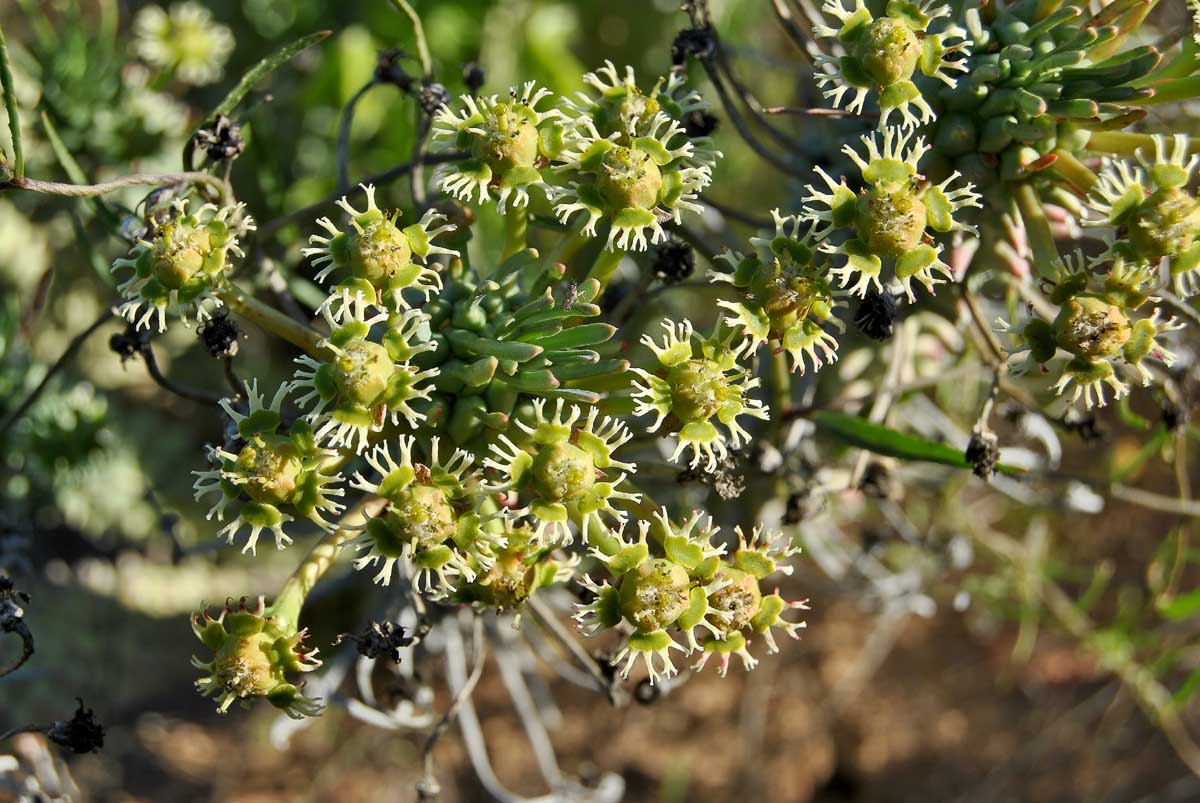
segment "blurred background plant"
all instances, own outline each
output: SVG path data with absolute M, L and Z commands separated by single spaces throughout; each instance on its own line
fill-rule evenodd
M 992 419 L 1003 462 L 1031 469 L 1040 480 L 974 478 L 962 456 L 993 387 L 989 348 L 950 289 L 840 337 L 840 361 L 796 380 L 793 399 L 775 420 L 774 445 L 735 453 L 716 474 L 695 475 L 660 460 L 637 477 L 644 491 L 710 510 L 718 521 L 782 525 L 808 555 L 781 585 L 813 600 L 807 637 L 745 677 L 690 676 L 656 689 L 634 683 L 635 706 L 608 706 L 590 678 L 560 660 L 512 667 L 503 648 L 459 718 L 491 745 L 491 767 L 481 765 L 478 744 L 437 739 L 438 775 L 445 799 L 486 799 L 479 780 L 536 796 L 563 777 L 534 730 L 532 754 L 519 731 L 536 705 L 568 774 L 601 783 L 623 775 L 626 799 L 658 800 L 1111 800 L 1200 798 L 1194 698 L 1200 683 L 1194 500 L 1195 332 L 1173 343 L 1172 392 L 1142 393 L 1097 412 L 1004 401 Z M 472 628 L 447 628 L 422 657 L 405 644 L 399 665 L 367 654 L 361 640 L 325 650 L 328 665 L 316 683 L 337 706 L 303 730 L 266 709 L 223 720 L 190 693 L 192 637 L 180 623 L 200 599 L 221 600 L 233 589 L 277 588 L 292 567 L 269 549 L 252 561 L 220 546 L 190 486 L 204 445 L 223 436 L 211 401 L 228 392 L 229 367 L 183 326 L 132 340 L 108 310 L 116 298 L 109 264 L 128 249 L 117 235 L 144 203 L 145 186 L 86 200 L 0 192 L 0 401 L 0 570 L 30 596 L 22 617 L 36 637 L 36 656 L 0 682 L 0 729 L 69 717 L 80 694 L 110 728 L 104 752 L 67 758 L 75 780 L 27 733 L 0 762 L 0 800 L 42 787 L 65 800 L 407 799 L 423 769 L 437 656 L 465 655 Z M 26 175 L 84 184 L 134 173 L 174 173 L 193 129 L 263 55 L 321 28 L 333 32 L 254 89 L 236 111 L 244 146 L 230 176 L 261 229 L 249 285 L 266 298 L 310 312 L 325 299 L 300 251 L 312 229 L 312 207 L 353 181 L 410 160 L 415 102 L 402 92 L 421 79 L 411 25 L 390 3 L 373 0 L 238 0 L 160 5 L 112 0 L 15 0 L 0 10 L 22 123 Z M 789 38 L 790 23 L 821 16 L 808 2 L 728 0 L 680 13 L 676 2 L 418 1 L 437 77 L 455 97 L 482 79 L 486 93 L 533 79 L 563 95 L 582 89 L 581 75 L 610 59 L 652 77 L 693 55 L 692 77 L 715 106 L 719 160 L 703 216 L 676 233 L 696 248 L 694 273 L 640 254 L 621 263 L 610 294 L 631 343 L 667 316 L 710 327 L 730 288 L 701 281 L 717 252 L 771 229 L 770 208 L 798 209 L 814 167 L 852 176 L 840 147 L 873 126 L 839 116 L 764 112 L 822 106 L 806 49 Z M 390 614 L 391 599 L 344 567 L 310 597 L 313 638 L 322 645 Z M 272 385 L 290 375 L 291 349 L 252 330 L 237 343 L 236 373 Z M 1192 26 L 1183 2 L 1161 2 L 1138 35 L 1150 43 Z M 1192 134 L 1194 101 L 1156 108 L 1144 129 Z M 478 208 L 471 250 L 499 252 L 505 236 L 500 216 Z M 839 414 L 862 416 L 920 438 L 873 445 Z M 532 607 L 534 655 L 554 655 L 558 644 L 552 610 Z M 342 177 L 334 147 L 348 104 L 354 107 Z M 680 29 L 710 26 L 719 33 L 719 57 L 704 37 L 676 38 Z M 20 653 L 19 638 L 0 641 L 0 667 Z M 501 646 L 518 637 L 491 622 L 488 639 Z M 1004 288 L 976 287 L 991 304 L 1004 305 Z M 18 410 L 65 355 L 29 409 Z

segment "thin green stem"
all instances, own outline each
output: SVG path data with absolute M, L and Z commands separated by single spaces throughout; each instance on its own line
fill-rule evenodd
M 1027 238 L 1039 274 L 1047 280 L 1056 281 L 1058 273 L 1054 263 L 1060 258 L 1052 231 L 1041 201 L 1031 183 L 1021 182 L 1010 186 L 1010 190 L 1016 201 L 1026 230 Z
M 772 440 L 776 445 L 780 445 L 785 419 L 782 412 L 791 408 L 791 373 L 787 367 L 787 353 L 781 350 L 772 354 L 773 382 L 773 401 L 771 413 Z
M 1087 146 L 1089 150 L 1104 153 L 1129 157 L 1135 157 L 1138 150 L 1145 149 L 1152 150 L 1154 146 L 1154 137 L 1149 134 L 1115 131 L 1108 132 L 1098 131 L 1092 133 Z M 1190 138 L 1188 150 L 1190 154 L 1200 152 L 1200 138 Z
M 271 606 L 274 613 L 284 617 L 291 625 L 296 625 L 305 599 L 333 563 L 342 544 L 361 533 L 358 526 L 377 513 L 385 502 L 381 497 L 362 500 L 342 517 L 339 528 L 327 534 L 316 543 L 305 558 L 284 583 Z
M 506 259 L 527 248 L 528 215 L 526 207 L 512 206 L 504 216 L 504 226 L 505 238 L 504 247 L 501 259 Z
M 324 338 L 319 332 L 256 299 L 247 291 L 232 283 L 218 293 L 219 298 L 237 314 L 268 332 L 276 335 L 314 356 L 319 356 L 321 352 L 320 343 Z
M 391 0 L 394 7 L 408 17 L 413 27 L 419 61 L 421 65 L 423 76 L 428 79 L 433 75 L 432 61 L 425 34 L 420 17 L 407 0 Z
M 612 250 L 605 249 L 600 251 L 586 278 L 599 281 L 601 294 L 612 279 L 618 266 L 625 254 L 623 250 L 616 249 Z
M 339 190 L 344 194 L 349 188 L 349 144 L 351 129 L 356 108 L 360 100 L 372 89 L 378 85 L 378 81 L 373 77 L 362 86 L 349 100 L 343 109 L 339 124 L 336 152 L 336 162 Z
M 7 47 L 2 28 L 0 28 L 0 87 L 3 91 L 4 101 L 10 129 L 14 163 L 14 172 L 17 180 L 24 180 L 24 160 L 22 146 L 19 114 L 16 97 L 15 88 Z

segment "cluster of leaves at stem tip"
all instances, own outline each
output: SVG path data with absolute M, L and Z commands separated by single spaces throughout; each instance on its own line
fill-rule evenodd
M 624 355 L 599 304 L 623 255 L 665 242 L 670 228 L 697 214 L 722 153 L 687 121 L 707 106 L 679 66 L 650 84 L 610 63 L 584 76 L 584 90 L 567 98 L 529 81 L 497 95 L 466 95 L 432 111 L 433 146 L 466 155 L 438 169 L 436 188 L 462 204 L 491 205 L 505 218 L 506 242 L 497 253 L 468 259 L 469 220 L 444 203 L 414 216 L 380 207 L 374 187 L 363 186 L 339 201 L 337 215 L 316 220 L 306 253 L 325 288 L 320 338 L 296 362 L 293 378 L 266 395 L 251 381 L 242 400 L 222 403 L 238 435 L 216 449 L 195 484 L 229 541 L 253 553 L 264 530 L 284 549 L 298 519 L 320 527 L 381 585 L 400 576 L 432 600 L 515 612 L 541 587 L 576 580 L 590 595 L 577 614 L 585 635 L 617 630 L 624 676 L 640 658 L 653 681 L 676 672 L 672 652 L 753 667 L 752 642 L 776 650 L 775 629 L 795 637 L 803 624 L 788 613 L 806 606 L 762 587 L 798 552 L 787 536 L 739 526 L 729 541 L 703 511 L 676 515 L 635 489 L 629 413 L 691 469 L 712 472 L 771 418 L 754 371 L 760 349 L 784 355 L 793 372 L 817 371 L 836 359 L 850 299 L 881 293 L 912 306 L 962 278 L 954 254 L 1002 253 L 1014 231 L 1027 246 L 1002 269 L 1035 271 L 1037 302 L 994 324 L 1013 372 L 1033 367 L 1056 375 L 1046 390 L 1088 408 L 1152 382 L 1174 359 L 1165 341 L 1183 325 L 1162 311 L 1166 294 L 1190 295 L 1200 287 L 1200 206 L 1189 188 L 1200 156 L 1185 135 L 1131 133 L 1151 105 L 1194 95 L 1200 47 L 1191 35 L 1162 47 L 1133 44 L 1151 4 L 1117 0 L 1096 13 L 1058 0 L 947 4 L 893 0 L 827 0 L 814 27 L 814 77 L 827 101 L 860 117 L 869 131 L 841 150 L 846 170 L 815 168 L 795 210 L 773 210 L 773 228 L 719 257 L 708 278 L 730 285 L 714 328 L 701 332 L 688 320 L 667 320 Z M 207 315 L 225 301 L 252 222 L 242 206 L 229 199 L 221 205 L 181 201 L 147 223 L 122 270 L 123 313 L 138 327 Z M 200 687 L 227 706 L 261 696 L 299 717 L 319 710 L 288 678 L 319 665 L 298 626 L 304 584 L 291 581 L 273 605 L 229 605 L 221 615 L 197 614 L 196 633 L 213 654 Z M 1063 208 L 1096 236 L 1090 250 L 1060 255 L 1046 207 Z M 526 246 L 525 229 L 534 214 L 560 222 L 563 241 L 543 254 Z M 337 523 L 351 498 L 381 500 L 380 508 L 360 522 Z M 572 264 L 592 239 L 597 256 L 589 271 Z

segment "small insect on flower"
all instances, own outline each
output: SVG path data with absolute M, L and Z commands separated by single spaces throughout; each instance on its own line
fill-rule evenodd
M 480 203 L 490 200 L 492 190 L 497 193 L 498 211 L 504 215 L 510 201 L 515 208 L 528 206 L 530 187 L 546 185 L 541 170 L 562 150 L 562 113 L 556 108 L 538 111 L 536 106 L 554 93 L 531 81 L 510 91 L 508 100 L 492 95 L 481 99 L 467 94 L 460 98 L 465 109 L 455 112 L 447 104 L 438 109 L 433 119 L 433 138 L 447 147 L 468 151 L 470 158 L 446 165 L 441 171 L 440 188 L 461 201 L 471 203 L 477 194 Z
M 312 407 L 307 416 L 314 427 L 317 441 L 336 447 L 348 446 L 360 452 L 367 448 L 369 433 L 381 430 L 388 416 L 395 425 L 402 419 L 412 428 L 425 418 L 410 405 L 416 400 L 429 398 L 431 387 L 423 383 L 440 373 L 437 367 L 419 370 L 408 362 L 416 355 L 433 349 L 425 314 L 417 310 L 394 313 L 371 311 L 371 304 L 360 294 L 350 298 L 336 312 L 327 307 L 322 310 L 332 330 L 330 336 L 319 343 L 321 358 L 303 355 L 295 359 L 299 365 L 292 386 L 308 390 L 296 400 L 301 407 Z M 382 334 L 375 334 L 377 324 L 384 324 Z
M 440 438 L 430 440 L 428 463 L 420 463 L 412 456 L 416 438 L 402 435 L 395 442 L 397 458 L 387 443 L 376 446 L 365 458 L 379 479 L 371 480 L 356 473 L 351 486 L 388 500 L 383 511 L 363 524 L 363 534 L 347 542 L 345 546 L 367 551 L 354 561 L 357 569 L 381 563 L 374 581 L 388 586 L 402 560 L 418 588 L 440 599 L 456 589 L 450 578 L 461 575 L 467 582 L 474 580 L 479 570 L 489 568 L 494 561 L 494 548 L 503 544 L 503 538 L 486 527 L 477 511 L 481 493 L 478 471 L 473 469 L 474 456 L 458 448 L 444 462 L 439 455 Z
M 193 632 L 212 654 L 211 660 L 203 661 L 193 657 L 193 665 L 209 674 L 195 682 L 203 696 L 217 698 L 219 712 L 224 713 L 237 701 L 246 706 L 254 699 L 262 697 L 294 719 L 318 715 L 323 707 L 320 700 L 307 697 L 286 677 L 291 673 L 312 671 L 322 664 L 316 657 L 317 649 L 303 646 L 306 632 L 298 629 L 291 616 L 285 615 L 273 605 L 267 608 L 261 596 L 253 606 L 244 597 L 235 605 L 231 599 L 215 618 L 206 608 L 192 616 Z
M 1117 235 L 1106 254 L 1099 259 L 1117 257 L 1136 264 L 1156 266 L 1164 259 L 1168 261 L 1175 288 L 1182 295 L 1192 295 L 1200 291 L 1200 203 L 1186 188 L 1200 162 L 1200 155 L 1189 154 L 1190 140 L 1185 134 L 1177 134 L 1171 139 L 1161 136 L 1154 136 L 1154 152 L 1152 157 L 1143 150 L 1137 152 L 1138 167 L 1125 162 L 1106 159 L 1097 184 L 1088 197 L 1088 205 L 1103 218 L 1085 221 L 1086 225 L 1112 227 Z
M 1156 341 L 1161 334 L 1181 329 L 1183 325 L 1174 318 L 1161 320 L 1158 308 L 1147 318 L 1136 319 L 1131 315 L 1149 298 L 1143 288 L 1153 280 L 1153 272 L 1145 267 L 1130 266 L 1118 258 L 1105 276 L 1092 272 L 1080 251 L 1056 262 L 1057 279 L 1049 294 L 1050 301 L 1059 308 L 1052 322 L 1034 316 L 1021 328 L 998 319 L 995 330 L 1013 336 L 1019 345 L 1010 352 L 1010 358 L 1023 355 L 1023 359 L 1012 363 L 1012 370 L 1020 374 L 1035 365 L 1045 365 L 1061 351 L 1069 356 L 1053 389 L 1061 396 L 1073 383 L 1075 387 L 1070 400 L 1073 404 L 1082 397 L 1087 408 L 1106 405 L 1104 386 L 1108 386 L 1117 399 L 1128 394 L 1128 387 L 1118 375 L 1118 369 L 1145 386 L 1151 383 L 1152 375 L 1142 361 L 1149 356 L 1169 366 L 1175 362 L 1175 356 Z
M 916 279 L 932 294 L 939 280 L 934 273 L 953 279 L 951 270 L 941 259 L 942 245 L 934 245 L 931 232 L 977 231 L 954 217 L 956 213 L 967 207 L 980 208 L 980 197 L 969 182 L 953 190 L 949 187 L 962 177 L 956 170 L 940 184 L 928 184 L 918 172 L 919 161 L 931 149 L 920 136 L 909 146 L 911 135 L 893 127 L 884 130 L 881 152 L 874 135 L 861 137 L 868 153 L 865 159 L 847 144 L 841 150 L 857 165 L 867 186 L 857 197 L 844 181 L 835 182 L 821 167 L 815 168 L 830 190 L 824 193 L 807 184 L 803 217 L 813 223 L 813 234 L 821 243 L 820 250 L 846 258 L 845 263 L 829 272 L 840 277 L 843 289 L 858 275 L 849 292 L 862 297 L 872 284 L 880 292 L 885 291 L 880 278 L 885 258 L 894 263 L 894 273 L 911 303 L 915 301 L 911 280 Z M 843 230 L 851 236 L 836 243 L 829 236 Z
M 212 13 L 202 4 L 195 2 L 174 3 L 167 12 L 157 5 L 147 5 L 140 10 L 134 20 L 134 52 L 148 64 L 170 71 L 181 81 L 198 86 L 214 83 L 221 78 L 224 66 L 234 47 L 235 39 L 229 28 L 213 21 Z
M 118 292 L 127 299 L 119 308 L 120 314 L 139 329 L 148 327 L 155 318 L 160 332 L 165 330 L 168 315 L 181 317 L 186 325 L 193 314 L 200 322 L 211 316 L 210 307 L 221 305 L 214 292 L 226 286 L 231 268 L 229 256 L 244 257 L 237 238 L 255 228 L 253 220 L 244 213 L 244 204 L 221 208 L 211 204 L 202 204 L 189 212 L 189 199 L 183 198 L 172 203 L 170 216 L 163 224 L 152 227 L 134 244 L 128 257 L 115 259 L 112 268 L 113 272 L 128 269 L 133 273 L 117 286 Z
M 317 447 L 311 426 L 303 420 L 295 421 L 284 430 L 279 410 L 290 387 L 286 384 L 280 387 L 269 405 L 264 405 L 264 397 L 258 393 L 257 379 L 244 385 L 248 407 L 245 413 L 239 412 L 227 398 L 220 405 L 235 423 L 242 446 L 237 452 L 210 447 L 209 458 L 214 468 L 196 472 L 195 495 L 198 500 L 213 494 L 219 497 L 206 516 L 224 522 L 228 505 L 238 504 L 237 516 L 219 531 L 231 544 L 243 526 L 251 530 L 243 552 L 254 553 L 262 529 L 273 531 L 277 547 L 281 549 L 293 540 L 284 533 L 284 524 L 294 518 L 289 511 L 309 520 L 328 531 L 333 526 L 324 516 L 339 514 L 344 507 L 335 499 L 344 495 L 341 475 L 326 474 L 322 464 L 336 453 Z
M 749 256 L 728 250 L 717 258 L 728 265 L 729 270 L 715 269 L 708 275 L 715 281 L 726 281 L 743 292 L 740 301 L 719 300 L 718 305 L 734 314 L 725 318 L 726 324 L 745 333 L 751 354 L 765 341 L 791 356 L 793 370 L 805 371 L 805 356 L 815 370 L 836 361 L 838 342 L 825 326 L 844 332 L 846 325 L 833 315 L 837 307 L 846 305 L 842 298 L 847 293 L 833 290 L 829 278 L 828 258 L 817 250 L 817 244 L 809 234 L 800 235 L 801 217 L 783 215 L 772 209 L 775 231 L 773 237 L 752 237 L 750 241 L 757 251 Z
M 438 246 L 432 241 L 439 236 L 455 231 L 455 226 L 444 222 L 446 217 L 433 209 L 426 212 L 418 223 L 401 228 L 396 224 L 401 212 L 384 213 L 377 205 L 374 185 L 361 185 L 367 200 L 366 210 L 358 211 L 343 197 L 338 203 L 348 216 L 348 229 L 339 228 L 327 217 L 316 221 L 330 236 L 311 235 L 312 247 L 304 249 L 303 254 L 313 258 L 313 264 L 320 269 L 315 278 L 322 282 L 336 269 L 344 270 L 349 275 L 334 288 L 326 304 L 343 304 L 361 294 L 371 302 L 395 310 L 407 309 L 410 305 L 403 292 L 410 290 L 428 300 L 433 292 L 442 288 L 442 280 L 435 264 L 430 264 L 429 258 L 435 255 L 459 256 L 459 252 Z
M 966 30 L 954 23 L 943 24 L 939 33 L 930 33 L 930 26 L 951 14 L 951 6 L 927 1 L 888 0 L 884 16 L 873 16 L 864 0 L 855 0 L 848 10 L 842 0 L 828 0 L 821 8 L 824 13 L 839 20 L 837 27 L 816 24 L 813 29 L 815 37 L 834 39 L 838 56 L 816 56 L 817 79 L 822 87 L 833 86 L 822 93 L 838 108 L 849 94 L 847 110 L 862 114 L 866 99 L 872 88 L 877 90 L 880 109 L 879 129 L 885 129 L 893 112 L 900 112 L 903 127 L 912 128 L 935 119 L 934 111 L 912 79 L 918 71 L 953 88 L 957 82 L 950 72 L 966 72 L 971 43 Z
M 580 527 L 585 542 L 601 511 L 620 520 L 624 515 L 611 504 L 616 500 L 639 501 L 640 495 L 619 490 L 627 475 L 637 470 L 633 464 L 617 460 L 612 454 L 633 436 L 622 423 L 610 417 L 600 417 L 595 407 L 589 408 L 585 419 L 583 409 L 575 405 L 565 406 L 562 399 L 556 400 L 553 416 L 545 414 L 546 399 L 534 399 L 535 420 L 532 426 L 515 418 L 514 423 L 525 437 L 514 433 L 522 446 L 503 433 L 491 447 L 492 454 L 483 464 L 500 476 L 499 481 L 486 487 L 489 493 L 505 492 L 511 494 L 518 507 L 508 512 L 514 518 L 528 517 L 534 524 L 533 541 L 538 545 L 567 545 L 572 539 L 569 523 Z M 614 478 L 607 472 L 620 471 Z
M 636 415 L 654 414 L 657 418 L 647 431 L 656 433 L 669 417 L 679 443 L 671 459 L 677 459 L 685 448 L 691 448 L 693 456 L 690 465 L 695 468 L 707 456 L 707 471 L 713 471 L 727 452 L 726 440 L 736 449 L 749 442 L 750 434 L 737 421 L 742 414 L 767 421 L 769 411 L 761 401 L 747 397 L 748 392 L 759 386 L 759 381 L 737 363 L 748 351 L 749 340 L 738 341 L 738 333 L 719 324 L 709 338 L 701 338 L 688 320 L 678 324 L 668 319 L 661 322 L 665 333 L 661 346 L 647 333 L 640 341 L 654 353 L 659 367 L 655 372 L 633 368 L 639 379 L 633 382 Z M 713 422 L 714 418 L 728 429 L 728 437 Z

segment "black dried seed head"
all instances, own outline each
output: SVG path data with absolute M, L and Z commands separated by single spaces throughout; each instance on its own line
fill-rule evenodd
M 396 48 L 390 48 L 379 53 L 374 75 L 376 81 L 396 86 L 403 92 L 411 92 L 413 85 L 413 78 L 409 76 L 400 63 L 406 55 L 402 49 Z
M 196 145 L 206 152 L 209 163 L 216 163 L 234 160 L 244 152 L 246 145 L 239 125 L 226 115 L 220 114 L 212 124 L 199 130 L 196 135 Z
M 704 27 L 681 30 L 676 36 L 671 47 L 671 54 L 672 64 L 676 66 L 683 66 L 689 57 L 693 57 L 703 61 L 711 58 L 715 48 L 715 44 L 711 29 Z
M 418 101 L 426 114 L 433 115 L 439 108 L 450 103 L 451 95 L 443 84 L 431 81 L 423 81 L 418 93 Z
M 1164 425 L 1169 432 L 1174 432 L 1185 419 L 1184 411 L 1174 401 L 1166 400 L 1162 405 L 1161 419 Z
M 336 643 L 340 643 L 347 638 L 355 641 L 359 654 L 370 659 L 386 658 L 395 663 L 400 663 L 400 649 L 413 643 L 414 638 L 401 627 L 390 621 L 376 622 L 372 621 L 364 629 L 361 635 L 346 634 L 339 636 Z
M 47 738 L 59 745 L 68 749 L 77 754 L 96 752 L 104 745 L 104 728 L 94 715 L 93 710 L 85 708 L 82 700 L 78 698 L 79 707 L 70 721 L 55 721 L 47 732 Z
M 238 353 L 239 339 L 244 335 L 237 323 L 226 312 L 222 311 L 211 318 L 198 329 L 198 336 L 205 349 L 212 357 L 222 359 L 232 358 Z
M 1107 433 L 1098 426 L 1098 422 L 1094 413 L 1080 414 L 1071 408 L 1058 421 L 1063 428 L 1078 435 L 1084 443 L 1093 443 L 1106 439 Z
M 987 430 L 973 432 L 965 451 L 965 458 L 972 466 L 973 473 L 981 479 L 988 480 L 995 471 L 999 457 L 998 439 L 995 434 Z
M 122 363 L 139 354 L 149 347 L 149 341 L 150 335 L 149 330 L 138 330 L 134 324 L 128 324 L 124 332 L 112 335 L 109 341 L 109 348 L 121 357 Z
M 485 73 L 481 66 L 475 61 L 471 61 L 464 65 L 463 70 L 463 78 L 464 84 L 471 94 L 476 94 L 485 82 Z
M 894 487 L 894 482 L 891 471 L 885 464 L 875 461 L 867 464 L 858 488 L 866 495 L 880 499 L 888 499 L 893 497 Z
M 688 138 L 695 139 L 710 136 L 716 129 L 719 122 L 718 118 L 707 110 L 699 109 L 694 109 L 683 118 L 684 132 Z
M 654 248 L 653 269 L 655 277 L 668 284 L 672 284 L 685 280 L 695 271 L 695 258 L 693 249 L 687 244 L 674 238 L 670 238 Z
M 870 288 L 859 304 L 855 313 L 854 322 L 859 331 L 866 336 L 877 341 L 886 340 L 892 336 L 897 310 L 896 299 L 888 292 L 881 293 L 874 288 Z
M 0 576 L 0 632 L 7 633 L 16 632 L 22 628 L 24 612 L 20 604 L 28 604 L 30 599 L 29 595 L 16 589 L 11 579 L 6 576 Z

